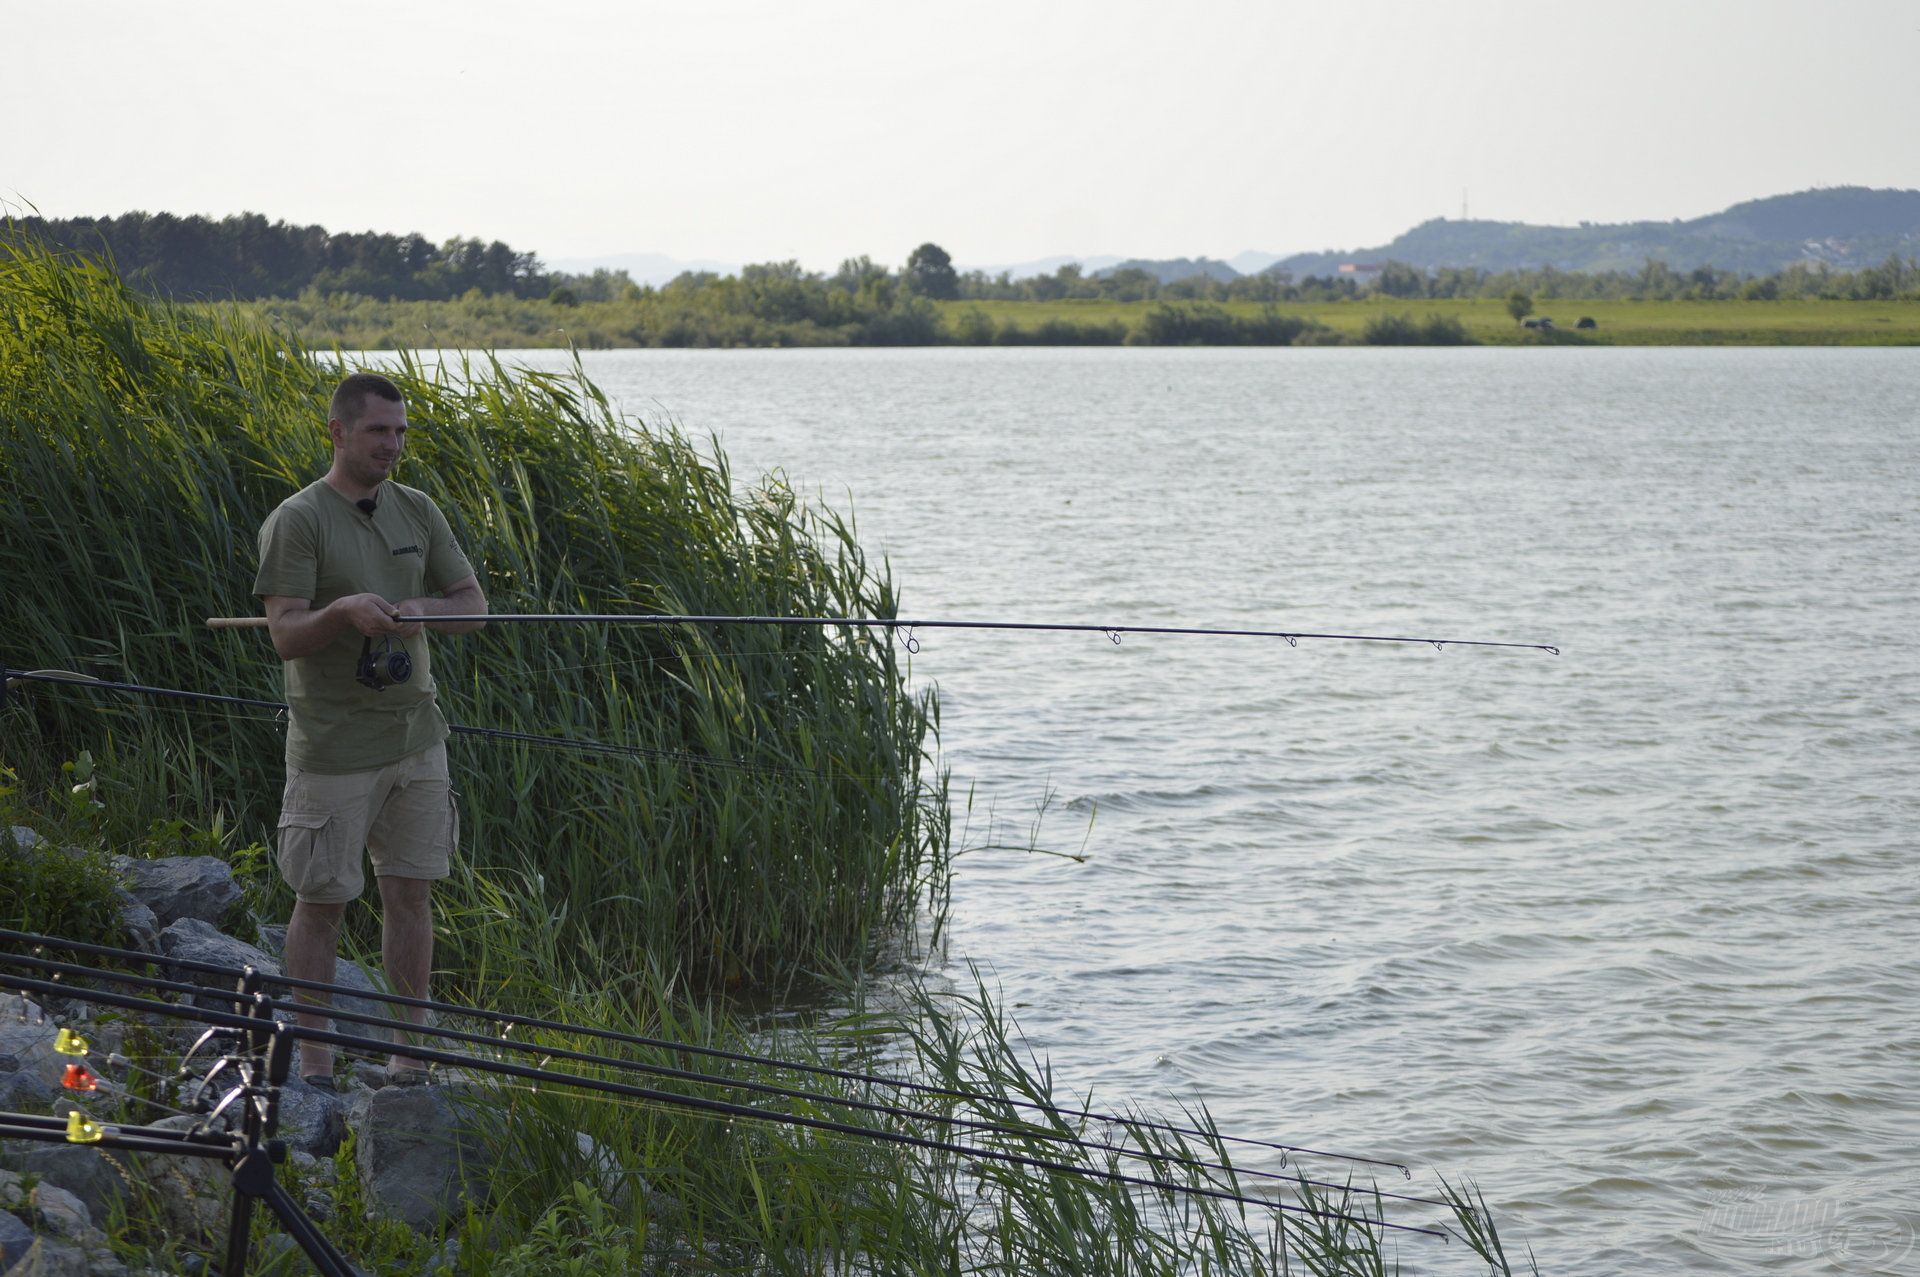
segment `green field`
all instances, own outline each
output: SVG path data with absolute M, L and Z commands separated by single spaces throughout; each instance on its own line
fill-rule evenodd
M 1619 345 L 1920 345 L 1920 303 L 1905 301 L 1866 302 L 1841 300 L 1723 301 L 1535 300 L 1535 314 L 1554 318 L 1558 340 Z M 1384 313 L 1457 316 L 1476 340 L 1488 344 L 1542 344 L 1542 338 L 1511 320 L 1501 299 L 1437 300 L 1378 298 L 1340 303 L 1280 303 L 1274 308 L 1284 315 L 1314 321 L 1358 340 L 1367 321 Z M 1033 328 L 1052 320 L 1084 325 L 1120 322 L 1132 329 L 1146 311 L 1162 303 L 1069 300 L 1053 302 L 995 301 L 938 303 L 950 331 L 967 311 L 977 308 L 997 323 Z M 1237 301 L 1221 306 L 1233 316 L 1260 315 L 1263 305 Z M 1574 334 L 1573 325 L 1582 315 L 1594 318 L 1597 328 Z
M 743 310 L 696 307 L 657 294 L 632 301 L 591 302 L 571 307 L 499 296 L 448 301 L 382 301 L 353 295 L 237 303 L 238 310 L 319 349 L 464 348 L 611 348 L 661 346 L 808 346 L 876 344 L 856 328 L 788 321 Z M 1370 298 L 1351 302 L 1281 302 L 1273 307 L 1282 317 L 1313 322 L 1331 331 L 1305 334 L 1296 344 L 1362 343 L 1367 322 L 1388 315 L 1456 317 L 1473 340 L 1485 344 L 1724 345 L 1920 345 L 1920 301 L 1784 300 L 1535 300 L 1535 313 L 1555 319 L 1556 332 L 1542 336 L 1512 321 L 1502 299 L 1424 299 Z M 1164 305 L 1190 310 L 1196 303 L 1147 301 L 937 301 L 926 332 L 877 344 L 1064 344 L 1139 342 L 1145 317 Z M 1197 303 L 1245 321 L 1268 310 L 1261 302 Z M 202 303 L 192 309 L 226 311 L 235 303 Z M 1590 315 L 1598 327 L 1576 333 L 1574 323 Z

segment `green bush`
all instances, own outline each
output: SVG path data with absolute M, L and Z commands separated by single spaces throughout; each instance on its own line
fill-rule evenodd
M 0 762 L 0 927 L 58 935 L 95 944 L 117 944 L 123 939 L 117 892 L 118 880 L 104 851 L 97 845 L 67 842 L 76 831 L 83 839 L 94 829 L 93 764 L 90 755 L 62 767 L 62 785 L 69 785 L 57 800 L 32 803 L 22 791 L 19 776 L 13 769 Z M 13 829 L 29 830 L 40 839 L 30 847 Z
M 1148 312 L 1133 339 L 1136 344 L 1159 346 L 1216 346 L 1239 345 L 1276 346 L 1293 344 L 1304 334 L 1321 327 L 1312 321 L 1282 314 L 1273 306 L 1264 307 L 1260 314 L 1248 317 L 1235 316 L 1215 304 L 1198 302 L 1177 306 L 1161 303 Z
M 1455 316 L 1430 313 L 1422 320 L 1416 320 L 1408 313 L 1384 313 L 1369 319 L 1364 327 L 1362 337 L 1365 344 L 1374 345 L 1452 346 L 1477 344 L 1460 320 Z
M 1014 346 L 1117 346 L 1125 341 L 1127 333 L 1125 325 L 1116 319 L 1105 323 L 1052 318 L 1028 328 L 1009 321 L 997 329 L 996 340 L 998 344 Z

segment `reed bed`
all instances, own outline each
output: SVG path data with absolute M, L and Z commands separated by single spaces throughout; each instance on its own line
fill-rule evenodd
M 509 986 L 524 968 L 500 961 L 532 932 L 553 932 L 552 953 L 611 978 L 657 963 L 696 983 L 765 986 L 866 954 L 924 906 L 943 907 L 948 833 L 931 698 L 911 695 L 889 641 L 824 629 L 503 626 L 434 644 L 442 705 L 453 722 L 618 745 L 637 752 L 616 755 L 457 736 L 451 745 L 467 830 L 455 877 L 445 891 L 444 964 Z M 275 504 L 326 470 L 325 398 L 340 368 L 281 334 L 226 314 L 185 311 L 135 295 L 106 269 L 15 242 L 0 266 L 0 661 L 121 681 L 280 700 L 280 667 L 262 631 L 209 633 L 204 617 L 258 613 L 251 589 L 258 525 Z M 491 360 L 428 367 L 410 358 L 396 371 L 414 429 L 398 476 L 440 502 L 498 611 L 893 615 L 898 598 L 884 566 L 870 563 L 841 517 L 802 505 L 777 479 L 736 490 L 723 459 L 705 459 L 677 429 L 623 420 L 585 378 L 510 371 Z M 52 766 L 90 748 L 100 757 L 118 842 L 131 842 L 178 810 L 221 815 L 238 846 L 269 841 L 281 788 L 281 728 L 262 713 L 41 685 L 7 713 L 0 757 L 28 785 L 53 783 Z

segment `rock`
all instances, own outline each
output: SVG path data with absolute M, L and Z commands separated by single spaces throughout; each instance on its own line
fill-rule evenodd
M 115 890 L 119 903 L 119 915 L 124 936 L 132 948 L 146 952 L 156 952 L 156 944 L 160 924 L 153 910 L 122 886 Z
M 39 1006 L 18 996 L 0 997 L 0 1109 L 16 1111 L 24 1107 L 42 1105 L 53 1098 L 64 1060 L 52 1049 L 59 1027 L 47 1019 Z
M 76 1195 L 43 1178 L 27 1194 L 27 1203 L 36 1218 L 48 1231 L 63 1239 L 79 1242 L 95 1231 L 90 1210 Z
M 218 1237 L 224 1239 L 231 1209 L 231 1173 L 223 1161 L 212 1158 L 145 1152 L 123 1155 L 131 1170 L 154 1188 L 151 1198 L 158 1210 L 160 1224 L 169 1233 L 196 1247 Z M 186 1130 L 201 1120 L 197 1115 L 182 1115 L 163 1119 L 151 1125 L 170 1130 Z
M 81 1274 L 85 1277 L 125 1277 L 125 1267 L 113 1256 L 108 1236 L 93 1225 L 87 1207 L 72 1195 L 44 1181 L 25 1191 L 19 1174 L 0 1170 L 0 1204 L 35 1221 L 31 1226 L 11 1213 L 0 1211 L 0 1270 L 13 1277 L 28 1273 Z
M 483 1090 L 463 1085 L 390 1087 L 355 1094 L 347 1104 L 347 1122 L 355 1137 L 356 1164 L 370 1211 L 378 1217 L 399 1221 L 417 1230 L 437 1229 L 464 1198 L 484 1198 L 487 1189 L 488 1151 L 471 1128 L 475 1108 L 485 1100 Z
M 575 1132 L 576 1145 L 585 1163 L 592 1182 L 602 1196 L 618 1210 L 625 1210 L 636 1190 L 646 1198 L 652 1198 L 651 1188 L 638 1174 L 630 1174 L 622 1168 L 611 1150 L 600 1145 L 586 1132 Z
M 30 1072 L 0 1073 L 0 1110 L 12 1112 L 43 1108 L 55 1097 L 56 1087 Z
M 89 1277 L 129 1277 L 126 1265 L 113 1256 L 110 1249 L 104 1252 L 90 1252 L 89 1257 Z
M 449 1273 L 457 1273 L 462 1249 L 459 1238 L 455 1236 L 449 1236 L 428 1262 L 425 1271 L 430 1274 Z
M 15 853 L 23 853 L 34 849 L 43 841 L 34 829 L 23 826 L 10 826 L 4 835 L 0 835 L 0 851 Z
M 27 1225 L 10 1213 L 0 1212 L 0 1273 L 5 1272 L 26 1254 L 33 1244 L 36 1235 Z
M 338 1147 L 345 1133 L 344 1099 L 339 1095 L 308 1086 L 294 1079 L 281 1089 L 277 1138 L 285 1140 L 296 1156 L 330 1157 Z
M 0 1163 L 13 1171 L 40 1178 L 35 1193 L 45 1190 L 56 1214 L 70 1207 L 78 1208 L 84 1223 L 90 1226 L 93 1219 L 105 1218 L 112 1202 L 120 1196 L 123 1187 L 118 1175 L 97 1149 L 69 1144 L 26 1141 L 0 1142 Z
M 8 1271 L 7 1277 L 92 1277 L 88 1255 L 79 1246 L 40 1235 L 34 1242 L 21 1261 Z
M 48 1020 L 36 1005 L 18 997 L 7 997 L 0 1005 L 0 1072 L 51 1071 L 64 1060 L 53 1048 L 60 1027 Z
M 148 860 L 117 856 L 113 862 L 131 894 L 151 909 L 163 928 L 187 917 L 215 924 L 243 894 L 226 862 L 216 857 L 168 857 Z
M 280 966 L 261 950 L 220 932 L 210 923 L 196 918 L 183 918 L 173 922 L 161 931 L 157 940 L 159 952 L 169 957 L 233 968 L 251 966 L 267 974 L 280 974 Z M 233 987 L 238 978 L 188 970 L 173 972 L 173 978 L 210 987 Z M 238 1009 L 232 1000 L 208 996 L 195 996 L 194 1003 L 208 1009 L 233 1012 Z

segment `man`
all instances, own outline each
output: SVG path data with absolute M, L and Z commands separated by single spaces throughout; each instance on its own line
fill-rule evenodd
M 278 866 L 297 896 L 284 945 L 286 972 L 297 978 L 332 981 L 339 928 L 347 906 L 364 891 L 363 852 L 370 853 L 383 908 L 382 958 L 395 992 L 425 998 L 432 960 L 431 882 L 447 876 L 459 826 L 446 761 L 447 724 L 436 706 L 428 643 L 420 622 L 401 623 L 399 616 L 479 615 L 488 607 L 477 577 L 437 506 L 422 493 L 390 479 L 409 430 L 403 397 L 391 380 L 360 372 L 339 383 L 328 412 L 334 459 L 326 475 L 283 502 L 262 525 L 255 593 L 263 597 L 274 648 L 284 662 L 290 717 L 286 753 L 286 782 L 278 833 Z M 311 1084 L 333 1090 L 333 1052 L 321 1043 L 301 1046 L 300 1075 Z M 425 1082 L 427 1073 L 402 1045 L 389 1061 L 390 1081 Z M 301 1025 L 325 1030 L 329 1019 L 318 1013 L 299 1015 Z M 470 632 L 483 622 L 440 624 L 442 632 Z M 411 1022 L 423 1023 L 423 1011 L 409 1008 Z

